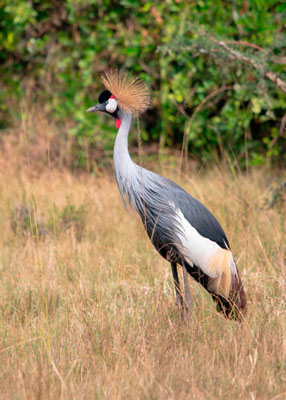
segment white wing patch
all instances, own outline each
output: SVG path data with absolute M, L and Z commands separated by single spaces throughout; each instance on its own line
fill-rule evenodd
M 232 254 L 230 250 L 223 249 L 215 242 L 200 235 L 198 231 L 187 221 L 180 209 L 176 208 L 174 204 L 170 203 L 176 209 L 176 219 L 180 229 L 177 234 L 180 240 L 181 244 L 179 244 L 181 254 L 190 265 L 194 264 L 201 268 L 202 271 L 211 278 L 208 285 L 208 289 L 213 292 L 228 297 L 231 284 L 231 276 L 236 274 L 236 266 L 234 262 Z

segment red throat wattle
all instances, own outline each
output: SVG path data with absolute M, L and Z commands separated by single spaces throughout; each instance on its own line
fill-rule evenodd
M 116 128 L 119 129 L 121 125 L 121 121 L 119 117 L 117 117 L 116 122 Z

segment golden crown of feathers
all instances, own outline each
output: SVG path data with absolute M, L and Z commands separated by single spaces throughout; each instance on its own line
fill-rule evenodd
M 143 113 L 150 106 L 151 102 L 151 95 L 150 90 L 146 83 L 139 78 L 123 72 L 116 69 L 111 69 L 103 74 L 101 77 L 102 81 L 105 86 L 115 97 L 121 109 L 126 112 L 131 113 Z

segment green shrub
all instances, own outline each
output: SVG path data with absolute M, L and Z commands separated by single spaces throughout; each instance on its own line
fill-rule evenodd
M 47 229 L 49 232 L 57 235 L 61 233 L 71 229 L 74 231 L 76 239 L 80 241 L 81 240 L 86 228 L 86 226 L 88 211 L 85 205 L 81 205 L 77 208 L 74 204 L 70 204 L 69 199 L 66 205 L 62 208 L 64 209 L 59 209 L 55 204 L 53 212 L 50 212 L 50 216 L 49 220 L 47 224 Z
M 171 1 L 162 2 L 127 0 L 94 2 L 90 0 L 39 1 L 15 0 L 3 0 L 0 5 L 0 53 L 2 84 L 0 90 L 1 107 L 0 112 L 1 121 L 0 126 L 4 129 L 21 117 L 19 103 L 41 103 L 45 112 L 65 130 L 76 138 L 75 156 L 81 163 L 85 163 L 85 152 L 79 151 L 88 142 L 88 147 L 109 154 L 113 146 L 115 131 L 113 125 L 101 116 L 84 114 L 87 108 L 95 103 L 102 88 L 99 75 L 107 67 L 114 66 L 126 68 L 141 76 L 153 89 L 153 107 L 142 119 L 142 134 L 145 141 L 158 141 L 161 146 L 181 146 L 184 134 L 188 137 L 188 150 L 195 156 L 205 160 L 224 149 L 241 161 L 246 159 L 246 151 L 251 164 L 256 164 L 278 159 L 283 156 L 280 124 L 286 105 L 285 93 L 272 81 L 264 75 L 268 71 L 278 74 L 282 80 L 286 81 L 285 60 L 286 37 L 284 33 L 286 10 L 284 1 L 260 0 L 248 2 L 241 0 L 233 2 L 203 0 L 196 2 Z M 257 70 L 249 63 L 229 57 L 223 49 L 213 43 L 204 34 L 224 41 L 233 49 L 260 64 Z

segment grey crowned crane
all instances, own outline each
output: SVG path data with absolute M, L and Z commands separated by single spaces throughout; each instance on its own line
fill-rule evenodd
M 102 111 L 115 118 L 118 131 L 114 148 L 114 166 L 118 188 L 125 206 L 132 206 L 140 217 L 151 241 L 157 250 L 171 265 L 175 288 L 177 305 L 189 315 L 190 296 L 187 278 L 189 274 L 206 289 L 217 303 L 217 308 L 228 318 L 235 318 L 240 319 L 244 314 L 246 306 L 246 297 L 236 264 L 233 258 L 228 240 L 220 224 L 208 209 L 174 182 L 151 171 L 144 169 L 132 161 L 128 149 L 128 137 L 132 118 L 132 114 L 138 114 L 143 112 L 149 107 L 151 100 L 149 89 L 142 80 L 126 75 L 116 70 L 107 71 L 101 78 L 106 88 L 98 97 L 99 104 L 86 110 L 90 112 Z M 182 265 L 185 290 L 185 302 L 183 299 L 177 269 L 177 264 Z

